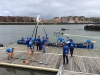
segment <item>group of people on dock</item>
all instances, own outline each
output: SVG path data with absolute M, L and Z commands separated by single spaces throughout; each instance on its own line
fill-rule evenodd
M 34 45 L 38 46 L 37 47 L 37 51 L 42 50 L 42 54 L 46 52 L 45 46 L 47 46 L 48 49 L 49 37 L 47 35 L 47 33 L 45 37 L 43 35 L 42 39 L 42 41 L 39 35 L 36 39 L 31 37 L 27 37 L 27 40 L 26 40 L 22 37 L 23 38 L 19 41 L 24 42 L 25 42 L 27 46 L 28 56 L 32 58 L 33 59 L 34 59 L 34 55 L 33 57 L 34 51 Z M 68 64 L 68 57 L 69 51 L 71 56 L 72 57 L 73 57 L 73 53 L 75 46 L 75 42 L 74 44 L 73 40 L 68 37 L 67 36 L 67 41 L 65 41 L 62 37 L 58 36 L 57 41 L 57 45 L 58 47 L 62 47 L 63 59 L 63 65 Z M 14 48 L 8 48 L 6 51 L 6 52 L 8 55 L 8 61 L 10 58 L 14 58 Z M 87 42 L 89 47 L 90 43 L 91 45 L 91 40 L 88 39 Z M 66 59 L 66 64 L 65 62 Z
M 37 51 L 42 50 L 42 54 L 46 52 L 45 46 L 47 46 L 48 49 L 47 43 L 48 45 L 49 39 L 49 38 L 47 34 L 46 34 L 45 38 L 43 35 L 42 39 L 42 41 L 39 35 L 36 39 L 31 37 L 27 37 L 27 40 L 23 39 L 25 38 L 23 36 L 21 40 L 20 41 L 20 42 L 25 43 L 26 43 L 27 46 L 28 56 L 34 59 L 33 52 L 34 54 L 34 45 L 38 46 L 37 47 Z M 14 48 L 8 48 L 6 51 L 6 52 L 8 55 L 8 61 L 9 59 L 14 57 Z M 13 55 L 13 56 L 12 57 L 12 55 Z
M 63 65 L 68 64 L 69 60 L 68 62 L 68 57 L 69 51 L 70 49 L 70 53 L 71 57 L 73 57 L 73 53 L 75 45 L 75 44 L 72 39 L 71 40 L 68 36 L 67 39 L 67 41 L 65 41 L 62 37 L 58 36 L 57 43 L 58 43 L 58 47 L 62 47 L 63 55 Z M 66 64 L 65 62 L 66 59 Z

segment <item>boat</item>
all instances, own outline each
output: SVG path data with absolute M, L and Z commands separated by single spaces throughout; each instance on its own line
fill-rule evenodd
M 83 43 L 75 43 L 75 48 L 87 48 L 87 43 L 85 42 Z M 90 49 L 94 49 L 94 43 L 91 43 L 90 48 Z
M 1 43 L 0 44 L 0 49 L 3 49 L 7 47 L 3 47 L 5 46 Z
M 75 48 L 85 48 L 86 50 L 87 46 L 87 43 L 85 42 L 83 43 L 75 43 Z M 48 43 L 48 47 L 49 46 L 59 47 L 57 45 L 57 43 Z M 19 41 L 18 39 L 17 44 L 21 44 L 26 45 L 26 42 L 20 42 L 20 39 Z M 94 43 L 91 43 L 90 48 L 90 49 L 94 49 Z M 63 46 L 63 45 L 62 44 L 62 46 Z
M 4 47 L 5 46 L 1 43 L 0 42 L 0 47 Z
M 60 31 L 56 31 L 52 33 L 55 35 L 63 35 L 64 33 Z
M 65 28 L 61 28 L 61 30 L 67 30 Z
M 17 40 L 17 44 L 25 44 L 26 46 L 26 42 L 22 42 L 21 40 Z
M 85 48 L 86 50 L 87 46 L 87 43 L 75 43 L 75 48 Z M 53 46 L 57 47 L 57 44 L 55 43 L 49 43 L 48 46 Z M 94 43 L 91 43 L 90 48 L 90 49 L 94 49 Z

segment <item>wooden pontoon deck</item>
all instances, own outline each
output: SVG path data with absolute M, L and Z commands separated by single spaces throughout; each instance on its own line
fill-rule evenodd
M 49 71 L 58 72 L 59 70 L 59 68 L 62 64 L 62 48 L 52 47 L 48 46 L 50 47 L 46 48 L 46 53 L 42 54 L 42 52 L 41 51 L 37 51 L 36 48 L 35 46 L 34 58 L 32 63 L 31 61 L 30 63 L 26 65 L 22 65 L 21 62 L 23 60 L 19 59 L 13 58 L 10 60 L 7 59 L 7 54 L 5 52 L 6 49 L 12 47 L 16 48 L 15 49 L 15 57 L 25 59 L 31 59 L 29 56 L 28 58 L 27 47 L 28 46 L 24 45 L 13 44 L 7 47 L 8 48 L 0 49 L 0 65 L 10 66 L 24 68 L 34 69 L 41 70 Z M 98 50 L 94 50 L 78 49 L 76 48 L 74 51 L 74 57 L 70 57 L 70 54 L 69 57 L 69 64 L 65 66 L 64 65 L 62 70 L 61 68 L 62 72 L 61 75 L 100 75 L 100 51 Z M 46 62 L 47 64 L 48 65 L 38 63 L 40 62 Z

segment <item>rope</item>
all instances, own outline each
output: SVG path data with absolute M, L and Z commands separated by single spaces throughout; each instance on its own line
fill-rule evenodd
M 43 29 L 45 33 L 45 36 L 47 34 L 42 22 L 41 21 L 43 28 Z
M 36 27 L 36 25 L 35 25 L 32 36 L 33 37 Z

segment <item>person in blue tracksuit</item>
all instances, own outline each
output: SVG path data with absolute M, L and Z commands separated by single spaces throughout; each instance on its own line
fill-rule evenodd
M 62 49 L 63 49 L 63 65 L 65 65 L 65 59 L 66 57 L 66 61 L 68 65 L 69 60 L 68 60 L 69 48 L 67 45 L 67 43 L 64 43 L 64 45 Z
M 58 47 L 61 47 L 62 45 L 62 37 L 58 36 L 57 41 Z
M 35 46 L 35 38 L 32 38 L 32 41 Z
M 33 38 L 30 36 L 26 37 L 30 40 Z
M 70 39 L 71 40 L 68 36 L 67 38 L 67 43 L 70 43 Z
M 65 40 L 63 38 L 62 40 L 62 45 L 66 44 L 65 43 Z
M 29 56 L 34 59 L 33 53 L 34 51 L 34 44 L 32 40 L 30 40 L 29 45 Z
M 6 51 L 6 52 L 8 55 L 8 60 L 11 60 L 9 59 L 14 57 L 14 48 L 8 48 Z
M 73 53 L 75 45 L 75 44 L 72 39 L 71 39 L 69 44 L 71 57 L 73 57 Z
M 48 35 L 46 34 L 45 40 L 46 40 L 45 44 L 46 44 L 47 47 L 49 42 L 49 38 Z M 48 47 L 47 48 L 48 48 Z
M 42 39 L 42 43 L 41 41 L 42 45 L 42 54 L 46 52 L 45 47 L 45 43 L 46 41 L 44 37 Z
M 90 39 L 87 39 L 86 43 L 87 41 L 87 48 L 90 49 L 91 47 L 91 43 L 92 43 Z
M 23 36 L 20 41 L 19 39 L 18 42 L 19 43 L 25 43 L 25 38 Z
M 25 40 L 23 36 L 21 40 L 23 42 L 25 42 Z
M 29 44 L 30 40 L 27 38 L 26 42 L 28 54 L 29 54 Z
M 36 40 L 37 50 L 41 49 L 40 48 L 41 40 L 39 35 L 38 38 Z

